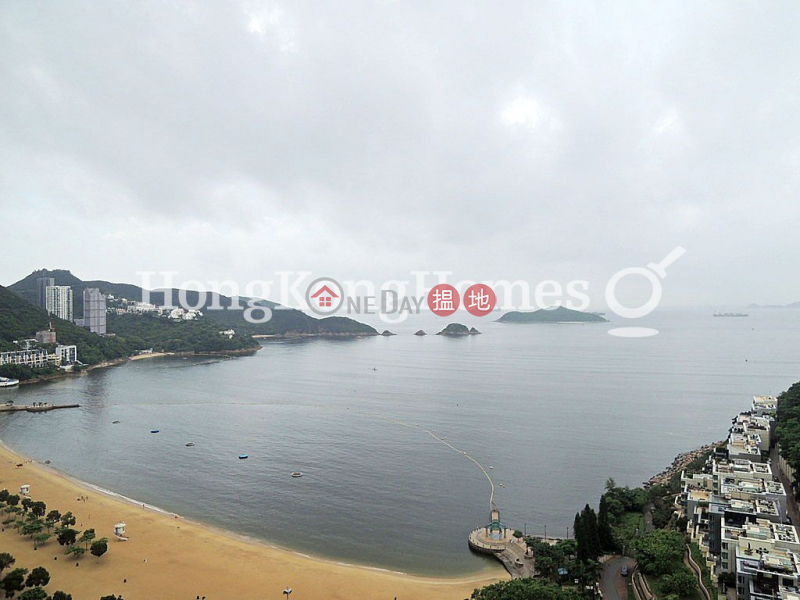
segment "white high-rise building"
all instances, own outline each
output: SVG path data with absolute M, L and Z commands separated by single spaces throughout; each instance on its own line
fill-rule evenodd
M 83 293 L 83 306 L 84 313 L 83 326 L 89 329 L 91 332 L 102 335 L 106 335 L 106 313 L 107 315 L 106 297 L 102 294 L 98 288 L 86 288 Z
M 48 286 L 46 289 L 46 308 L 48 312 L 64 320 L 73 321 L 73 293 L 70 286 Z

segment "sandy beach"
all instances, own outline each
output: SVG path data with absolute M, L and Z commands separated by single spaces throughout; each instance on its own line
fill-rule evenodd
M 149 352 L 151 353 L 140 354 L 134 355 L 129 358 L 129 360 L 134 361 L 143 360 L 162 357 L 169 356 L 174 356 L 175 353 L 159 352 Z
M 0 535 L 0 551 L 11 552 L 17 559 L 16 567 L 46 566 L 52 577 L 48 593 L 60 589 L 72 594 L 75 600 L 95 600 L 106 594 L 122 594 L 126 600 L 180 599 L 193 600 L 199 595 L 209 600 L 282 598 L 282 591 L 289 586 L 293 589 L 292 600 L 350 599 L 355 598 L 412 600 L 416 599 L 459 600 L 469 597 L 473 589 L 508 577 L 502 567 L 488 564 L 485 570 L 470 576 L 452 579 L 424 578 L 341 564 L 302 555 L 218 530 L 105 494 L 62 475 L 54 470 L 22 458 L 5 448 L 0 448 L 0 487 L 17 493 L 21 484 L 29 484 L 32 499 L 45 501 L 49 510 L 72 511 L 77 518 L 76 530 L 95 528 L 98 537 L 109 537 L 109 552 L 99 560 L 88 554 L 78 562 L 70 560 L 54 538 L 35 551 L 30 540 L 7 528 Z M 114 523 L 126 522 L 129 542 L 118 541 L 113 537 Z

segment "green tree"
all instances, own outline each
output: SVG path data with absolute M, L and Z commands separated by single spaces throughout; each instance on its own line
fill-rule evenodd
M 676 595 L 680 597 L 688 597 L 693 595 L 698 588 L 696 576 L 689 569 L 685 567 L 681 570 L 664 576 L 661 581 L 661 589 L 664 593 Z
M 52 537 L 50 533 L 40 533 L 33 536 L 34 548 L 38 548 L 39 546 L 44 544 Z
M 33 569 L 28 576 L 26 582 L 26 587 L 42 587 L 48 585 L 50 578 L 50 574 L 45 568 L 40 566 Z
M 69 547 L 66 553 L 68 555 L 72 555 L 74 558 L 79 559 L 85 554 L 86 550 L 82 547 L 77 545 L 74 545 Z
M 61 522 L 64 527 L 73 527 L 76 523 L 76 519 L 72 512 L 66 512 L 61 518 Z
M 71 546 L 76 543 L 77 537 L 79 532 L 71 528 L 67 527 L 57 531 L 57 538 L 59 545 L 64 546 Z
M 477 589 L 472 593 L 471 600 L 582 600 L 582 596 L 579 591 L 573 588 L 562 588 L 555 584 L 542 582 L 529 578 L 505 581 Z
M 10 494 L 8 490 L 9 489 L 4 489 L 0 490 L 0 503 L 5 503 L 7 500 Z
M 107 552 L 108 548 L 108 541 L 105 537 L 95 541 L 91 545 L 90 550 L 91 554 L 99 559 L 103 555 Z
M 46 521 L 47 526 L 48 530 L 61 520 L 61 514 L 58 510 L 54 509 L 47 514 Z
M 32 514 L 38 518 L 44 517 L 46 510 L 46 504 L 41 501 L 37 501 L 32 503 L 30 509 Z
M 13 565 L 17 561 L 10 553 L 4 552 L 0 554 L 0 573 L 7 568 Z
M 54 592 L 52 596 L 52 600 L 72 600 L 72 598 L 71 594 L 58 590 L 58 591 Z
M 43 588 L 39 587 L 36 587 L 26 590 L 19 595 L 19 600 L 47 600 L 47 593 Z
M 587 545 L 582 514 L 577 512 L 573 524 L 573 536 L 577 544 L 577 557 L 579 562 L 587 561 Z
M 21 534 L 32 537 L 39 533 L 43 530 L 44 526 L 41 521 L 35 520 L 25 523 L 21 529 Z
M 7 598 L 13 597 L 16 592 L 24 590 L 24 585 L 25 577 L 28 572 L 28 570 L 24 568 L 17 568 L 7 574 L 2 580 L 0 584 L 5 592 Z
M 78 543 L 82 543 L 87 551 L 89 544 L 96 538 L 96 534 L 94 529 L 86 529 L 83 533 L 79 539 L 78 538 Z
M 602 546 L 600 540 L 597 516 L 594 510 L 587 504 L 582 513 L 583 524 L 585 539 L 587 547 L 587 558 L 592 561 L 597 561 L 602 552 Z
M 643 573 L 659 576 L 666 575 L 681 569 L 682 565 L 682 560 L 685 544 L 683 535 L 679 532 L 666 530 L 656 530 L 638 539 L 634 542 L 638 555 L 638 561 Z
M 32 499 L 28 497 L 24 497 L 21 502 L 21 505 L 24 512 L 27 513 L 30 509 L 33 503 Z
M 724 572 L 720 574 L 718 579 L 719 583 L 724 585 L 728 587 L 735 587 L 737 582 L 736 573 L 730 572 Z
M 598 515 L 598 531 L 600 543 L 603 550 L 612 551 L 616 550 L 616 544 L 611 526 L 606 495 L 604 494 L 600 500 Z

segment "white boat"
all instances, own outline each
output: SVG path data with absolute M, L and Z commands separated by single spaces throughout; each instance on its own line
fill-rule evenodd
M 10 387 L 15 386 L 19 384 L 19 380 L 4 377 L 0 377 L 0 388 L 6 387 Z

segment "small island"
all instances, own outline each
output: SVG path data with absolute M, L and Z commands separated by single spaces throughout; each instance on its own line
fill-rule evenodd
M 418 336 L 423 336 L 427 335 L 425 331 L 421 329 L 414 333 L 416 334 L 413 335 Z
M 384 337 L 387 337 L 397 335 L 392 332 L 388 330 L 384 330 L 380 335 Z
M 559 306 L 555 308 L 546 308 L 531 312 L 523 312 L 515 311 L 504 314 L 497 322 L 518 324 L 541 323 L 603 323 L 609 321 L 597 313 L 590 313 L 574 310 Z
M 450 323 L 441 331 L 436 335 L 440 335 L 456 337 L 463 336 L 481 334 L 474 327 L 470 329 L 464 325 L 459 323 Z

